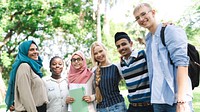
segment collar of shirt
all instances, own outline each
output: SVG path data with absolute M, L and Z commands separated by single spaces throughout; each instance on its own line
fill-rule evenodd
M 131 54 L 128 58 L 129 59 L 125 59 L 125 57 L 122 57 L 122 58 L 127 64 L 131 59 L 132 58 L 136 58 L 138 54 L 139 53 L 135 50 L 133 50 Z

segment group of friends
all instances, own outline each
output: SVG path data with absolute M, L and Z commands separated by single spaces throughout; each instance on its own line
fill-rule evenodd
M 70 111 L 67 105 L 75 102 L 75 99 L 69 95 L 70 84 L 86 84 L 87 90 L 82 99 L 88 103 L 88 108 L 89 112 L 193 112 L 192 103 L 192 92 L 191 83 L 188 74 L 188 69 L 189 59 L 187 55 L 187 37 L 184 30 L 174 25 L 167 25 L 165 32 L 165 37 L 166 47 L 161 44 L 160 31 L 163 24 L 157 22 L 155 16 L 156 12 L 148 3 L 141 3 L 134 9 L 133 14 L 136 20 L 135 20 L 140 26 L 150 30 L 146 37 L 146 50 L 137 51 L 133 49 L 134 44 L 126 32 L 117 32 L 114 36 L 115 44 L 118 51 L 121 56 L 119 64 L 115 64 L 110 61 L 108 57 L 106 48 L 102 43 L 94 42 L 91 46 L 90 50 L 93 69 L 89 69 L 87 66 L 86 59 L 83 53 L 79 51 L 72 54 L 69 72 L 67 77 L 62 77 L 61 75 L 64 66 L 64 62 L 62 58 L 58 56 L 53 57 L 50 61 L 49 67 L 50 67 L 51 76 L 42 78 L 43 75 L 41 70 L 42 64 L 42 60 L 39 53 L 37 44 L 33 40 L 25 41 L 19 45 L 19 50 L 10 74 L 10 78 L 5 101 L 7 105 L 8 109 L 13 109 L 17 112 L 65 112 Z M 120 92 L 118 85 L 121 79 L 124 79 L 128 90 L 128 98 L 129 104 L 127 109 L 124 99 Z M 173 64 L 169 63 L 171 58 Z M 169 50 L 170 56 L 167 54 Z

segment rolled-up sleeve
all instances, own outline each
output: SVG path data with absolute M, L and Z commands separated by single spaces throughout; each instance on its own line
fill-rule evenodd
M 170 54 L 170 57 L 172 61 L 176 67 L 179 66 L 188 66 L 189 62 L 189 58 L 187 54 L 187 36 L 184 30 L 178 27 L 173 25 L 170 25 L 166 28 L 165 33 L 165 39 L 166 45 Z

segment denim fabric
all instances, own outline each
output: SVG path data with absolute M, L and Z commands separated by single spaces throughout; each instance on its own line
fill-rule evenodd
M 146 51 L 149 77 L 150 81 L 151 91 L 151 103 L 167 104 L 172 105 L 172 104 L 177 102 L 176 98 L 177 90 L 177 76 L 176 78 L 177 72 L 177 66 L 188 66 L 189 61 L 189 57 L 187 55 L 187 36 L 184 30 L 173 25 L 168 25 L 165 30 L 165 39 L 166 47 L 162 44 L 160 36 L 160 32 L 162 25 L 163 24 L 159 24 L 154 34 L 150 33 L 147 34 L 146 39 Z M 188 90 L 186 94 L 187 98 L 186 101 L 192 101 L 192 88 L 190 80 L 188 76 L 188 81 L 189 85 L 188 86 Z M 173 66 L 170 62 L 170 59 L 172 60 L 173 64 Z M 169 59 L 168 50 L 170 54 L 170 58 Z
M 124 102 L 120 102 L 122 103 L 118 103 L 109 107 L 103 108 L 101 108 L 97 109 L 97 112 L 126 112 L 127 110 L 126 106 Z
M 154 112 L 176 112 L 176 105 L 178 104 L 174 103 L 172 106 L 167 104 L 153 104 Z M 191 101 L 189 102 L 188 103 L 190 108 L 190 112 L 194 112 L 192 105 L 192 101 Z
M 129 103 L 129 107 L 127 111 L 128 112 L 153 112 L 153 106 L 152 105 L 139 107 L 135 107 L 130 104 Z
M 173 106 L 166 104 L 153 104 L 154 112 L 176 112 L 176 104 L 171 105 Z

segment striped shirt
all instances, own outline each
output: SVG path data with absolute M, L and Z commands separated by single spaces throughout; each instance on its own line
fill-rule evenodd
M 134 51 L 132 51 L 132 53 L 130 57 L 129 58 L 128 62 L 124 59 L 122 57 L 122 60 L 120 64 L 121 74 L 124 79 L 125 79 L 126 85 L 127 88 L 129 93 L 128 94 L 128 99 L 130 103 L 148 102 L 150 102 L 150 91 L 149 80 L 147 66 L 146 56 L 144 50 L 142 50 L 138 52 Z
M 118 85 L 121 79 L 121 77 L 118 70 L 117 66 L 113 64 L 107 66 L 103 66 L 100 68 L 101 78 L 100 85 L 99 85 L 102 96 L 103 97 L 102 102 L 101 102 L 97 104 L 97 108 L 104 108 L 109 107 L 116 104 L 124 101 L 124 99 L 122 95 L 121 95 L 119 90 Z

